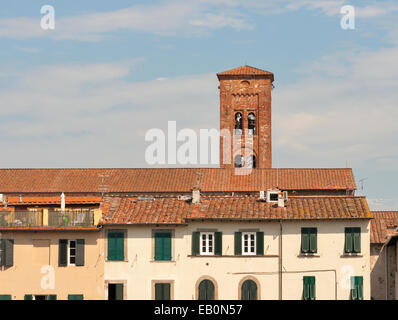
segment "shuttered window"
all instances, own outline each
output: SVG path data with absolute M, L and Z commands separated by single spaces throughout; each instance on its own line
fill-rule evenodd
M 317 251 L 317 228 L 302 228 L 301 231 L 301 253 L 316 253 Z
M 351 299 L 354 300 L 363 300 L 363 277 L 361 276 L 354 276 L 352 277 L 351 278 Z
M 201 281 L 198 288 L 198 300 L 214 300 L 215 298 L 215 287 L 212 281 L 207 279 L 206 279 L 202 281 Z
M 25 294 L 24 296 L 24 300 L 33 300 L 33 295 L 31 294 Z
M 108 258 L 106 258 L 110 261 L 124 261 L 124 232 L 108 232 Z
M 155 300 L 170 300 L 171 294 L 171 284 L 169 283 L 155 283 Z
M 361 251 L 361 228 L 357 227 L 348 227 L 346 228 L 345 229 L 345 253 L 360 253 Z
M 192 255 L 197 255 L 201 254 L 206 255 L 222 255 L 222 232 L 192 232 Z
M 9 267 L 13 266 L 13 258 L 14 252 L 13 254 L 14 248 L 14 240 L 12 239 L 0 239 L 0 266 L 4 266 Z
M 172 259 L 172 236 L 171 232 L 155 232 L 155 255 L 154 259 L 157 261 L 171 261 Z
M 69 265 L 74 266 L 84 266 L 84 248 L 85 240 L 83 239 L 71 240 L 63 239 L 59 239 L 59 266 L 65 266 Z
M 1 296 L 0 294 L 0 300 L 12 300 L 12 299 L 11 295 L 6 294 L 2 294 Z
M 46 300 L 57 300 L 57 295 L 48 295 L 48 299 Z
M 69 294 L 68 296 L 68 300 L 84 300 L 84 298 L 83 294 Z
M 244 300 L 257 300 L 258 298 L 257 293 L 258 287 L 257 289 L 257 284 L 252 280 L 248 280 L 244 281 L 241 287 L 241 299 Z
M 315 300 L 315 276 L 304 276 L 303 279 L 303 300 Z

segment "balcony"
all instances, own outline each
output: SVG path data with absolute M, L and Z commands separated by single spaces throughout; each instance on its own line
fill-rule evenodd
M 91 209 L 67 210 L 62 211 L 60 210 L 52 210 L 42 209 L 44 210 L 32 211 L 0 211 L 0 228 L 82 228 L 95 227 L 94 219 L 95 215 L 95 210 Z

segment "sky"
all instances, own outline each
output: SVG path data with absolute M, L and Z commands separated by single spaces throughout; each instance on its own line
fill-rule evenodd
M 145 139 L 146 132 L 154 127 L 166 130 L 168 121 L 176 121 L 178 130 L 185 128 L 200 129 L 219 128 L 219 98 L 217 73 L 246 64 L 273 72 L 275 76 L 275 88 L 272 92 L 272 120 L 273 166 L 295 168 L 353 168 L 358 187 L 357 195 L 366 195 L 372 210 L 398 210 L 398 1 L 292 0 L 201 0 L 137 1 L 3 0 L 0 12 L 0 168 L 150 167 L 145 160 L 145 151 L 149 144 Z M 41 29 L 42 5 L 52 5 L 55 12 L 55 29 Z M 355 10 L 355 29 L 343 29 L 341 7 L 351 5 Z

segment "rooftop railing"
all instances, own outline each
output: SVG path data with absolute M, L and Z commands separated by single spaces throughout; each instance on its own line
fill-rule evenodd
M 65 211 L 57 210 L 49 210 L 45 209 L 38 211 L 0 211 L 0 228 L 30 228 L 34 227 L 43 228 L 49 227 L 54 228 L 75 228 L 94 227 L 94 209 L 63 210 Z

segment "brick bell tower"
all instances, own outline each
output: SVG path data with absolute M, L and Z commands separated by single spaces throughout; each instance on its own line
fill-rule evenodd
M 274 77 L 273 73 L 252 67 L 247 65 L 216 74 L 220 82 L 220 125 L 221 135 L 225 132 L 230 132 L 230 142 L 224 137 L 220 137 L 220 168 L 246 167 L 253 168 L 272 168 L 271 137 L 271 94 L 272 84 Z M 232 147 L 224 149 L 229 143 Z

